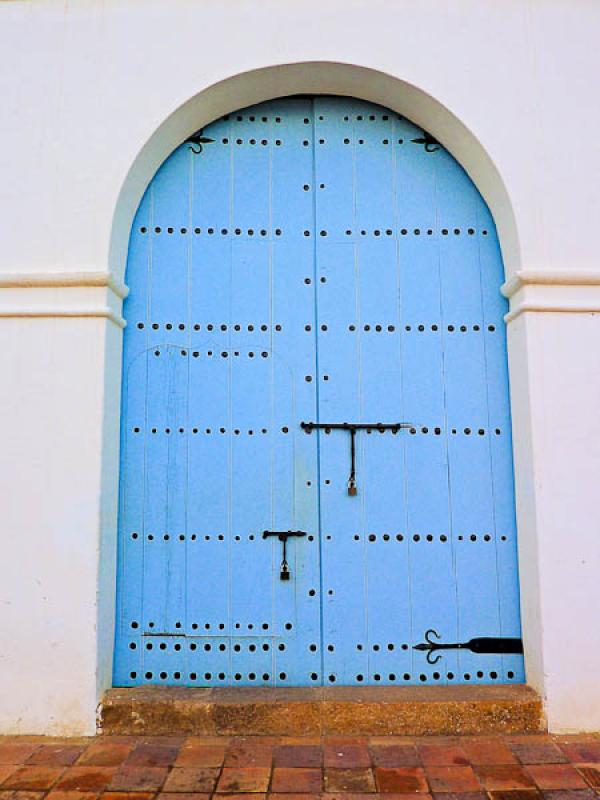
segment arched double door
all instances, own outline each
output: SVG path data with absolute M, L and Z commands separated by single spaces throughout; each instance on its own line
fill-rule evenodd
M 330 685 L 517 682 L 524 679 L 520 632 L 511 435 L 501 255 L 490 211 L 465 172 L 438 142 L 395 112 L 351 98 L 299 96 L 266 103 L 220 118 L 179 146 L 160 168 L 143 197 L 132 228 L 128 260 L 123 367 L 118 587 L 115 684 L 248 685 Z

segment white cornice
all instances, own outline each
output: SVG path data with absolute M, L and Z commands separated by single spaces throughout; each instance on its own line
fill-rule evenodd
M 118 314 L 108 307 L 88 308 L 80 308 L 76 307 L 68 308 L 54 308 L 20 307 L 13 309 L 4 309 L 0 308 L 0 318 L 105 318 L 112 322 L 120 328 L 124 328 L 126 324 L 125 320 Z
M 600 285 L 600 270 L 560 270 L 535 270 L 523 270 L 517 272 L 506 281 L 501 288 L 502 294 L 508 298 L 512 297 L 518 290 L 527 285 L 582 286 Z
M 505 317 L 506 323 L 510 322 L 524 312 L 585 313 L 600 313 L 600 270 L 534 270 L 518 271 L 501 286 L 502 295 L 510 299 L 510 310 Z M 15 290 L 29 289 L 38 290 L 62 288 L 81 289 L 107 287 L 119 301 L 128 296 L 128 287 L 108 272 L 80 271 L 70 272 L 0 273 L 0 289 Z M 121 327 L 126 324 L 117 310 L 106 304 L 106 297 L 104 305 L 74 303 L 69 306 L 38 303 L 26 304 L 13 302 L 0 307 L 0 317 L 105 317 Z
M 128 292 L 127 287 L 108 272 L 81 271 L 76 272 L 0 273 L 0 318 L 105 318 L 122 328 L 126 325 L 121 313 L 121 302 Z
M 501 288 L 502 294 L 510 300 L 510 310 L 503 319 L 508 323 L 525 312 L 546 313 L 600 313 L 600 270 L 550 270 L 540 271 L 525 270 L 515 273 Z
M 63 272 L 10 273 L 0 273 L 0 288 L 43 288 L 66 287 L 108 287 L 118 298 L 123 299 L 127 296 L 129 290 L 127 286 L 108 272 L 80 271 Z

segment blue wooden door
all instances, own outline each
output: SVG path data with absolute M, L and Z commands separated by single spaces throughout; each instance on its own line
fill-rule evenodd
M 119 555 L 115 684 L 248 685 L 351 685 L 522 681 L 514 498 L 501 256 L 493 222 L 483 199 L 457 162 L 431 137 L 395 113 L 361 101 L 328 97 L 299 97 L 270 102 L 223 117 L 183 143 L 163 164 L 145 193 L 131 230 L 123 366 Z M 356 492 L 347 487 L 353 465 Z

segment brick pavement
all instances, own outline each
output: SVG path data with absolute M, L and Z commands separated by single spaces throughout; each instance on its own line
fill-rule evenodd
M 527 736 L 441 738 L 375 737 L 276 738 L 272 737 L 147 737 L 106 736 L 93 739 L 48 739 L 41 737 L 0 737 L 0 800 L 212 800 L 276 800 L 368 800 L 380 794 L 388 800 L 407 800 L 406 795 L 414 795 L 417 800 L 596 800 L 600 795 L 600 735 L 576 736 L 531 735 Z

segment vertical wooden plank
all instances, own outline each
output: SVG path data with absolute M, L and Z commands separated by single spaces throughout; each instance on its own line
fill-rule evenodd
M 419 131 L 404 119 L 395 123 L 397 184 L 399 219 L 400 284 L 401 305 L 400 336 L 403 365 L 404 416 L 413 426 L 408 432 L 406 447 L 407 547 L 410 566 L 411 647 L 422 639 L 426 630 L 434 627 L 442 636 L 452 638 L 456 630 L 456 598 L 453 554 L 450 534 L 448 468 L 444 428 L 444 369 L 440 322 L 441 314 L 440 257 L 436 231 L 435 179 L 434 155 L 412 140 L 420 138 Z M 424 656 L 411 650 L 410 682 L 419 683 L 428 681 L 445 682 L 453 672 L 455 657 L 451 653 L 441 668 L 428 664 Z
M 359 291 L 355 237 L 355 185 L 354 102 L 318 97 L 315 101 L 315 139 L 325 143 L 315 146 L 315 184 L 320 187 L 315 197 L 317 237 L 316 255 L 318 360 L 318 422 L 355 421 L 361 413 L 360 382 L 360 347 L 358 335 Z M 352 684 L 367 679 L 367 599 L 364 563 L 363 510 L 361 501 L 349 502 L 347 484 L 350 467 L 350 439 L 347 433 L 339 431 L 318 431 L 320 462 L 323 643 L 324 683 Z M 358 459 L 358 469 L 362 469 L 362 459 Z
M 273 392 L 271 412 L 273 428 L 276 432 L 271 453 L 272 483 L 272 526 L 276 528 L 304 530 L 308 536 L 289 540 L 287 548 L 292 578 L 288 583 L 279 579 L 282 550 L 281 542 L 271 541 L 273 568 L 274 615 L 278 636 L 273 642 L 273 673 L 277 685 L 311 685 L 321 680 L 320 657 L 320 621 L 317 445 L 315 436 L 307 436 L 300 428 L 301 421 L 313 418 L 316 411 L 316 365 L 314 323 L 314 243 L 312 105 L 311 99 L 294 98 L 272 103 L 273 131 L 271 150 L 271 214 L 273 235 L 271 247 L 272 379 Z
M 141 680 L 142 657 L 141 648 L 143 576 L 144 508 L 144 482 L 138 479 L 144 468 L 146 431 L 145 393 L 139 389 L 146 386 L 147 364 L 148 277 L 151 254 L 149 230 L 151 222 L 151 192 L 146 191 L 134 220 L 130 237 L 126 278 L 131 290 L 124 303 L 124 315 L 129 321 L 129 327 L 123 343 L 122 400 L 120 443 L 119 519 L 118 524 L 116 623 L 116 644 L 114 656 L 114 681 L 119 685 L 133 685 Z
M 167 629 L 183 634 L 187 628 L 186 611 L 186 551 L 188 503 L 188 487 L 187 478 L 189 471 L 188 448 L 188 435 L 189 366 L 190 354 L 187 347 L 173 348 L 173 375 L 168 404 L 168 416 L 167 491 L 166 526 L 163 540 L 166 536 L 166 611 Z
M 465 641 L 480 636 L 500 636 L 496 555 L 492 540 L 494 503 L 492 488 L 485 352 L 483 342 L 483 314 L 478 246 L 474 231 L 477 225 L 477 196 L 463 170 L 449 155 L 441 152 L 437 163 L 438 199 L 441 225 L 442 301 L 446 398 L 449 432 L 450 483 L 452 503 L 453 541 L 455 545 L 458 606 L 458 640 Z M 490 682 L 502 661 L 498 655 L 483 656 L 460 650 L 458 670 L 464 681 Z
M 151 352 L 146 396 L 148 425 L 145 473 L 145 512 L 146 526 L 144 546 L 143 629 L 145 633 L 170 632 L 169 623 L 166 616 L 167 584 L 166 564 L 168 551 L 166 538 L 167 533 L 168 465 L 169 436 L 167 432 L 170 428 L 169 397 L 173 387 L 175 348 L 155 346 Z
M 394 169 L 395 154 L 392 139 L 394 122 L 391 113 L 368 104 L 355 107 L 354 142 L 356 157 L 356 183 L 357 268 L 360 303 L 360 322 L 358 328 L 361 358 L 360 370 L 361 422 L 400 422 L 403 418 L 401 365 L 398 344 L 399 306 L 398 255 L 396 235 L 396 175 Z M 404 433 L 367 431 L 356 435 L 363 461 L 358 479 L 365 523 L 363 528 L 367 623 L 368 681 L 375 684 L 395 682 L 399 677 L 406 638 L 403 621 L 408 618 L 408 570 L 404 555 L 404 542 L 398 538 L 405 512 Z M 382 608 L 387 608 L 389 613 L 381 614 Z
M 503 318 L 508 309 L 508 302 L 498 290 L 504 279 L 504 272 L 495 225 L 487 207 L 481 202 L 477 214 L 483 313 L 483 333 L 488 393 L 488 424 L 491 452 L 492 481 L 494 500 L 494 544 L 497 562 L 500 624 L 500 636 L 519 638 L 521 634 L 516 519 L 514 503 L 506 500 L 514 497 L 514 486 L 511 419 L 508 388 L 509 384 L 506 336 L 506 326 Z M 523 656 L 505 654 L 502 658 L 502 673 L 498 677 L 505 682 L 521 682 L 525 680 Z

